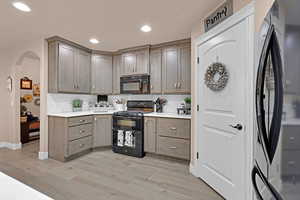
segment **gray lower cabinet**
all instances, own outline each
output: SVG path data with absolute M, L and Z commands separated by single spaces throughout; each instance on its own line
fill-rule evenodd
M 92 88 L 91 90 L 93 94 L 112 94 L 112 90 L 113 88 L 112 84 L 113 74 L 113 63 L 112 56 L 106 55 L 98 55 L 94 54 L 93 56 L 92 54 Z
M 190 93 L 191 89 L 191 49 L 190 44 L 185 44 L 187 45 L 183 45 L 171 47 L 167 47 L 163 49 L 162 64 L 162 87 L 163 93 L 168 93 L 172 94 L 181 93 Z
M 158 118 L 157 121 L 157 153 L 163 155 L 189 160 L 190 158 L 190 131 L 191 133 L 190 124 L 190 120 L 186 119 L 180 119 L 162 118 Z
M 156 152 L 156 118 L 145 117 L 144 120 L 144 150 L 145 152 L 154 153 Z
M 150 75 L 151 81 L 150 79 L 151 86 L 150 84 L 151 93 L 154 94 L 161 94 L 162 90 L 162 51 L 161 49 L 157 49 L 155 50 L 151 50 L 150 53 Z
M 94 130 L 93 147 L 95 148 L 100 147 L 111 146 L 112 144 L 112 115 L 99 115 L 94 117 Z
M 90 93 L 90 85 L 91 57 L 89 52 L 77 48 L 67 44 L 60 42 L 57 41 L 49 43 L 49 60 L 48 58 L 49 65 L 48 74 L 49 84 L 48 92 L 52 92 L 71 93 Z
M 86 116 L 84 117 L 63 118 L 59 117 L 49 117 L 49 157 L 61 161 L 65 161 L 77 155 L 91 150 L 93 141 L 93 116 Z
M 113 94 L 120 94 L 120 81 L 121 67 L 122 59 L 121 55 L 114 55 L 113 58 Z

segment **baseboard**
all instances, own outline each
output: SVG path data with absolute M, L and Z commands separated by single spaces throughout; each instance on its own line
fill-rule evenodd
M 199 178 L 200 177 L 198 173 L 197 167 L 195 165 L 191 164 L 189 166 L 189 170 L 192 175 Z
M 7 148 L 13 150 L 17 150 L 22 148 L 22 144 L 20 143 L 12 143 L 4 142 L 0 142 L 0 148 Z
M 48 152 L 39 152 L 39 158 L 40 160 L 44 160 L 48 159 Z

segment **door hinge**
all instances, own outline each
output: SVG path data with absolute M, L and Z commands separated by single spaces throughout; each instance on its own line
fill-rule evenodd
M 197 152 L 196 157 L 198 161 L 199 158 L 199 152 Z
M 197 111 L 199 111 L 199 105 L 197 105 Z
M 198 56 L 197 59 L 197 64 L 199 64 L 200 60 Z

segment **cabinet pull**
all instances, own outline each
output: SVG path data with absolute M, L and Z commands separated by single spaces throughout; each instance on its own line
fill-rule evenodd
M 83 144 L 78 145 L 80 146 L 80 148 L 84 147 L 86 145 Z
M 177 128 L 175 127 L 170 127 L 171 130 L 177 130 Z
M 295 165 L 295 161 L 289 161 L 288 164 L 291 165 Z
M 178 83 L 178 88 L 181 88 L 181 82 Z
M 82 123 L 86 121 L 84 120 L 80 120 L 81 121 L 78 121 Z
M 85 133 L 85 130 L 80 130 L 80 134 Z
M 153 89 L 153 85 L 151 85 L 150 88 Z
M 177 149 L 177 147 L 173 146 L 171 147 L 168 148 L 170 149 Z
M 177 83 L 176 84 L 175 82 L 174 87 L 177 88 Z

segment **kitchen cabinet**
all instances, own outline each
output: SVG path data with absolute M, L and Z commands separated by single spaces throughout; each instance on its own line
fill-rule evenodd
M 155 50 L 151 50 L 150 55 L 150 79 L 151 86 L 150 84 L 151 93 L 154 94 L 161 94 L 162 90 L 162 51 L 161 49 L 157 49 Z
M 120 94 L 120 82 L 121 66 L 121 62 L 122 58 L 121 55 L 114 55 L 113 58 L 113 94 Z
M 156 152 L 161 155 L 164 155 L 178 158 L 188 160 L 190 159 L 190 135 L 191 129 L 190 120 L 182 119 L 159 118 L 157 120 L 157 148 Z
M 169 93 L 173 94 L 180 93 L 190 93 L 191 87 L 191 51 L 189 43 L 188 45 L 183 45 L 171 47 L 167 47 L 163 49 L 162 71 L 163 89 L 163 93 Z
M 83 93 L 85 94 L 90 93 L 91 65 L 91 57 L 89 52 L 72 46 L 64 43 L 55 41 L 49 43 L 49 59 L 48 57 L 49 67 L 48 75 L 49 83 L 49 92 L 58 93 L 56 92 L 65 93 Z
M 95 148 L 100 147 L 111 146 L 112 144 L 112 115 L 99 115 L 94 117 L 94 132 L 93 147 Z
M 98 55 L 94 54 L 92 57 L 92 90 L 91 90 L 93 94 L 112 94 L 113 67 L 113 63 L 112 56 L 108 55 Z
M 145 152 L 154 153 L 156 152 L 156 118 L 145 117 L 144 122 L 144 150 Z
M 121 75 L 123 76 L 139 74 L 149 74 L 149 48 L 148 48 L 144 50 L 138 50 L 130 52 L 123 53 L 122 56 Z
M 71 159 L 86 152 L 90 152 L 92 148 L 93 136 L 93 116 L 75 117 L 69 118 L 53 117 L 49 116 L 49 157 L 61 161 L 66 161 Z

